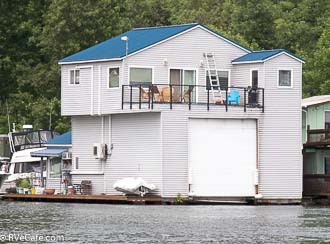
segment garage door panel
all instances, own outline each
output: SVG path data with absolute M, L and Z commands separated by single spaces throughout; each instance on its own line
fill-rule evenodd
M 256 163 L 256 120 L 213 119 L 190 119 L 189 157 L 190 169 L 192 173 L 192 188 L 195 195 L 202 196 L 254 196 L 254 187 L 253 182 Z

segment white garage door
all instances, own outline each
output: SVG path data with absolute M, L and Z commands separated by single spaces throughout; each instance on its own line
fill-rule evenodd
M 228 197 L 243 196 L 255 196 L 254 179 L 254 175 L 256 167 L 256 120 L 248 119 L 190 119 L 189 154 L 189 163 L 191 190 L 197 196 L 224 196 Z

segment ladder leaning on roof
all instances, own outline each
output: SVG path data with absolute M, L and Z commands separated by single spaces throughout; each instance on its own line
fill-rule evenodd
M 207 52 L 203 54 L 206 61 L 206 74 L 208 78 L 209 76 L 209 83 L 207 89 L 210 89 L 212 93 L 214 103 L 215 103 L 220 100 L 220 101 L 224 99 L 221 98 L 223 97 L 221 93 L 220 84 L 215 60 L 215 56 L 213 52 Z

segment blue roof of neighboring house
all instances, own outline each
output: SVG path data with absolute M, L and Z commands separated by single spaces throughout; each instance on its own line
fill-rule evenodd
M 199 25 L 219 36 L 224 39 L 248 51 L 251 50 L 247 48 L 234 41 L 227 38 L 220 34 L 215 32 L 207 27 L 202 25 L 198 23 L 193 23 L 191 24 L 187 24 L 167 26 L 153 27 L 139 28 L 133 29 L 129 31 L 117 36 L 74 54 L 67 57 L 59 61 L 60 63 L 65 62 L 71 62 L 92 60 L 111 59 L 121 58 L 125 57 L 126 53 L 126 42 L 121 40 L 122 37 L 127 36 L 128 38 L 128 55 L 169 38 L 194 27 Z
M 72 134 L 70 130 L 69 132 L 67 132 L 48 141 L 47 144 L 54 145 L 71 145 L 72 143 Z
M 283 52 L 288 54 L 289 55 L 294 57 L 302 62 L 304 62 L 304 60 L 300 57 L 296 55 L 295 55 L 288 51 L 284 49 L 273 49 L 275 50 L 270 50 L 256 51 L 252 52 L 235 59 L 232 61 L 233 63 L 246 62 L 254 62 L 261 61 L 261 62 L 278 54 Z

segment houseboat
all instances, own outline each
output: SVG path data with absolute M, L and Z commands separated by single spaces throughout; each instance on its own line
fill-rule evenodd
M 154 193 L 164 198 L 189 197 L 200 199 L 256 199 L 262 202 L 300 202 L 302 198 L 301 111 L 302 66 L 305 60 L 285 49 L 254 51 L 201 24 L 193 23 L 170 26 L 136 28 L 60 60 L 61 70 L 61 112 L 63 116 L 70 116 L 72 125 L 72 180 L 74 184 L 86 180 L 91 181 L 93 194 L 119 195 L 114 186 L 114 182 L 127 177 L 140 177 L 158 188 Z
M 33 181 L 35 185 L 43 186 L 46 179 L 46 165 L 41 157 L 33 157 L 31 153 L 45 149 L 45 144 L 50 140 L 54 138 L 60 134 L 54 131 L 44 130 L 33 130 L 29 125 L 27 130 L 27 127 L 25 127 L 24 131 L 16 132 L 10 132 L 8 135 L 8 140 L 10 148 L 11 153 L 10 160 L 5 163 L 3 168 L 2 181 L 0 187 L 0 192 L 3 193 L 10 188 L 15 188 L 15 181 L 19 178 L 29 178 Z
M 315 96 L 303 99 L 302 104 L 302 129 L 303 151 L 303 193 L 305 196 L 326 197 L 330 196 L 330 95 L 322 95 L 320 96 Z

